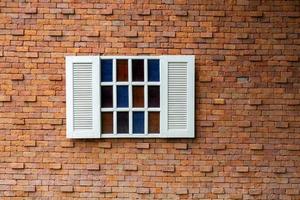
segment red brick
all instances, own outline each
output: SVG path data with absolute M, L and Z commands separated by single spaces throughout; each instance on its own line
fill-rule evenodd
M 181 195 L 189 194 L 188 193 L 188 189 L 186 188 L 177 188 L 176 190 L 176 194 Z
M 215 194 L 224 194 L 225 192 L 224 188 L 212 188 L 212 193 Z
M 215 99 L 213 100 L 213 104 L 218 105 L 224 105 L 225 103 L 225 99 L 222 99 L 218 98 L 220 99 Z
M 213 167 L 211 166 L 200 166 L 200 172 L 213 172 Z
M 177 10 L 176 12 L 175 10 L 175 15 L 178 16 L 187 16 L 188 14 L 188 12 L 183 10 Z
M 170 32 L 164 31 L 162 35 L 164 37 L 173 38 L 177 35 L 176 34 L 174 31 Z
M 125 34 L 125 36 L 130 38 L 137 37 L 138 37 L 138 32 L 136 31 L 126 31 Z
M 24 75 L 22 74 L 13 74 L 11 78 L 12 81 L 20 81 L 24 80 Z
M 200 124 L 201 127 L 213 127 L 214 125 L 214 123 L 210 121 L 201 121 Z
M 261 105 L 262 104 L 262 100 L 260 99 L 250 99 L 249 101 L 249 105 Z
M 72 141 L 63 141 L 62 143 L 61 141 L 61 146 L 64 148 L 73 148 L 74 146 L 74 142 Z
M 112 147 L 112 146 L 111 142 L 100 142 L 98 146 L 101 148 L 107 149 L 111 149 Z
M 249 194 L 253 196 L 260 195 L 262 193 L 261 190 L 262 189 L 249 189 Z
M 203 38 L 212 38 L 213 36 L 214 35 L 210 32 L 205 32 L 207 33 L 201 33 L 200 37 Z
M 150 189 L 148 188 L 137 188 L 137 193 L 140 194 L 149 194 L 150 193 Z
M 27 147 L 35 147 L 36 145 L 36 141 L 32 140 L 25 140 L 27 141 L 23 141 L 24 146 Z
M 165 172 L 175 172 L 175 166 L 174 166 L 168 165 L 170 166 L 166 166 L 162 167 L 162 171 Z
M 139 9 L 138 11 L 138 15 L 144 16 L 148 16 L 151 15 L 151 9 Z
M 24 169 L 25 167 L 24 163 L 10 163 L 10 167 L 13 169 Z
M 212 144 L 211 147 L 213 150 L 225 150 L 226 149 L 226 145 L 224 144 Z
M 87 167 L 88 170 L 93 171 L 99 171 L 100 169 L 100 165 L 98 164 L 88 164 Z
M 60 189 L 60 191 L 66 193 L 70 193 L 74 192 L 74 187 L 72 186 L 61 186 Z
M 138 166 L 136 165 L 124 165 L 124 169 L 123 167 L 124 171 L 138 171 Z
M 28 7 L 24 9 L 24 13 L 27 14 L 37 14 L 37 10 L 38 12 L 37 8 L 32 7 Z
M 69 8 L 67 9 L 62 9 L 62 14 L 67 15 L 74 15 L 75 13 L 75 9 Z
M 174 144 L 175 149 L 182 150 L 187 150 L 188 148 L 188 144 L 184 143 L 178 143 Z
M 12 33 L 13 36 L 23 36 L 24 34 L 24 30 L 20 30 L 22 29 L 18 30 L 14 30 Z
M 62 165 L 59 163 L 51 163 L 53 164 L 49 164 L 49 168 L 53 170 L 61 170 L 62 169 Z
M 251 125 L 252 125 L 250 121 L 241 121 L 237 123 L 239 127 L 244 128 L 251 127 Z
M 249 168 L 245 166 L 238 166 L 240 167 L 236 167 L 236 171 L 240 173 L 242 173 L 249 172 Z
M 285 167 L 275 167 L 273 170 L 274 173 L 279 174 L 285 174 L 287 171 Z
M 36 192 L 36 186 L 23 186 L 23 191 L 28 192 Z
M 199 81 L 202 82 L 211 82 L 212 81 L 212 77 L 204 76 L 199 76 Z
M 281 33 L 277 34 L 273 34 L 273 38 L 276 39 L 286 39 L 287 37 L 288 36 L 284 33 Z
M 101 12 L 102 15 L 113 15 L 113 9 L 109 8 L 105 8 L 107 9 L 102 9 Z
M 289 123 L 287 122 L 276 122 L 275 127 L 278 128 L 288 128 L 289 127 Z
M 11 96 L 0 96 L 0 102 L 10 102 L 11 100 Z
M 213 55 L 212 58 L 213 61 L 224 61 L 225 60 L 225 56 L 223 55 Z
M 149 149 L 150 148 L 150 144 L 148 143 L 137 143 L 136 146 L 137 149 Z
M 250 149 L 253 150 L 263 150 L 264 148 L 265 147 L 261 144 L 250 144 Z

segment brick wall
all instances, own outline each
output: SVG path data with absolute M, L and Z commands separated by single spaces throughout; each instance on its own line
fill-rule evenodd
M 96 1 L 64 1 L 60 0 L 46 1 L 21 1 L 1 0 L 0 6 L 0 199 L 18 198 L 39 199 L 102 198 L 161 199 L 300 199 L 300 74 L 299 67 L 300 1 L 294 0 L 210 0 L 119 0 L 112 4 L 105 0 L 100 3 L 87 3 Z M 196 139 L 153 139 L 67 140 L 65 134 L 65 55 L 99 55 L 143 55 L 187 54 L 196 55 Z

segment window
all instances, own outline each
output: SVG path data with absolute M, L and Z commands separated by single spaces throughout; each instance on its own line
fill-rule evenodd
M 189 138 L 194 137 L 194 56 L 80 56 L 66 56 L 66 79 L 67 101 L 67 138 Z

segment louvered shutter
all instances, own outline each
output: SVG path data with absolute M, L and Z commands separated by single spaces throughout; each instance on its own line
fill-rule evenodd
M 195 110 L 194 101 L 195 77 L 194 70 L 195 72 L 194 56 L 162 56 L 161 63 L 161 122 L 160 120 L 161 128 L 161 137 L 173 138 L 171 137 L 178 138 L 194 138 L 194 108 Z
M 99 57 L 97 56 L 66 56 L 66 93 L 67 133 L 67 138 L 100 138 L 100 74 L 99 70 L 100 66 Z

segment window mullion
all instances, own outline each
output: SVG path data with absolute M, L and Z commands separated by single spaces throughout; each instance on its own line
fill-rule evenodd
M 132 117 L 133 119 L 132 106 L 132 59 L 128 59 L 128 90 L 129 106 L 128 104 L 129 108 L 129 134 L 132 134 L 132 129 L 133 125 L 132 127 L 133 122 Z
M 144 119 L 144 124 L 145 128 L 144 126 L 145 135 L 149 134 L 148 133 L 148 91 L 147 93 L 148 89 L 148 59 L 144 59 L 144 83 L 145 81 L 144 90 L 144 104 L 145 108 Z
M 116 68 L 116 59 L 113 59 L 113 81 L 112 79 L 113 83 L 113 134 L 117 135 L 117 120 L 116 103 L 117 103 L 116 101 L 117 97 L 116 86 L 116 73 L 117 75 Z

